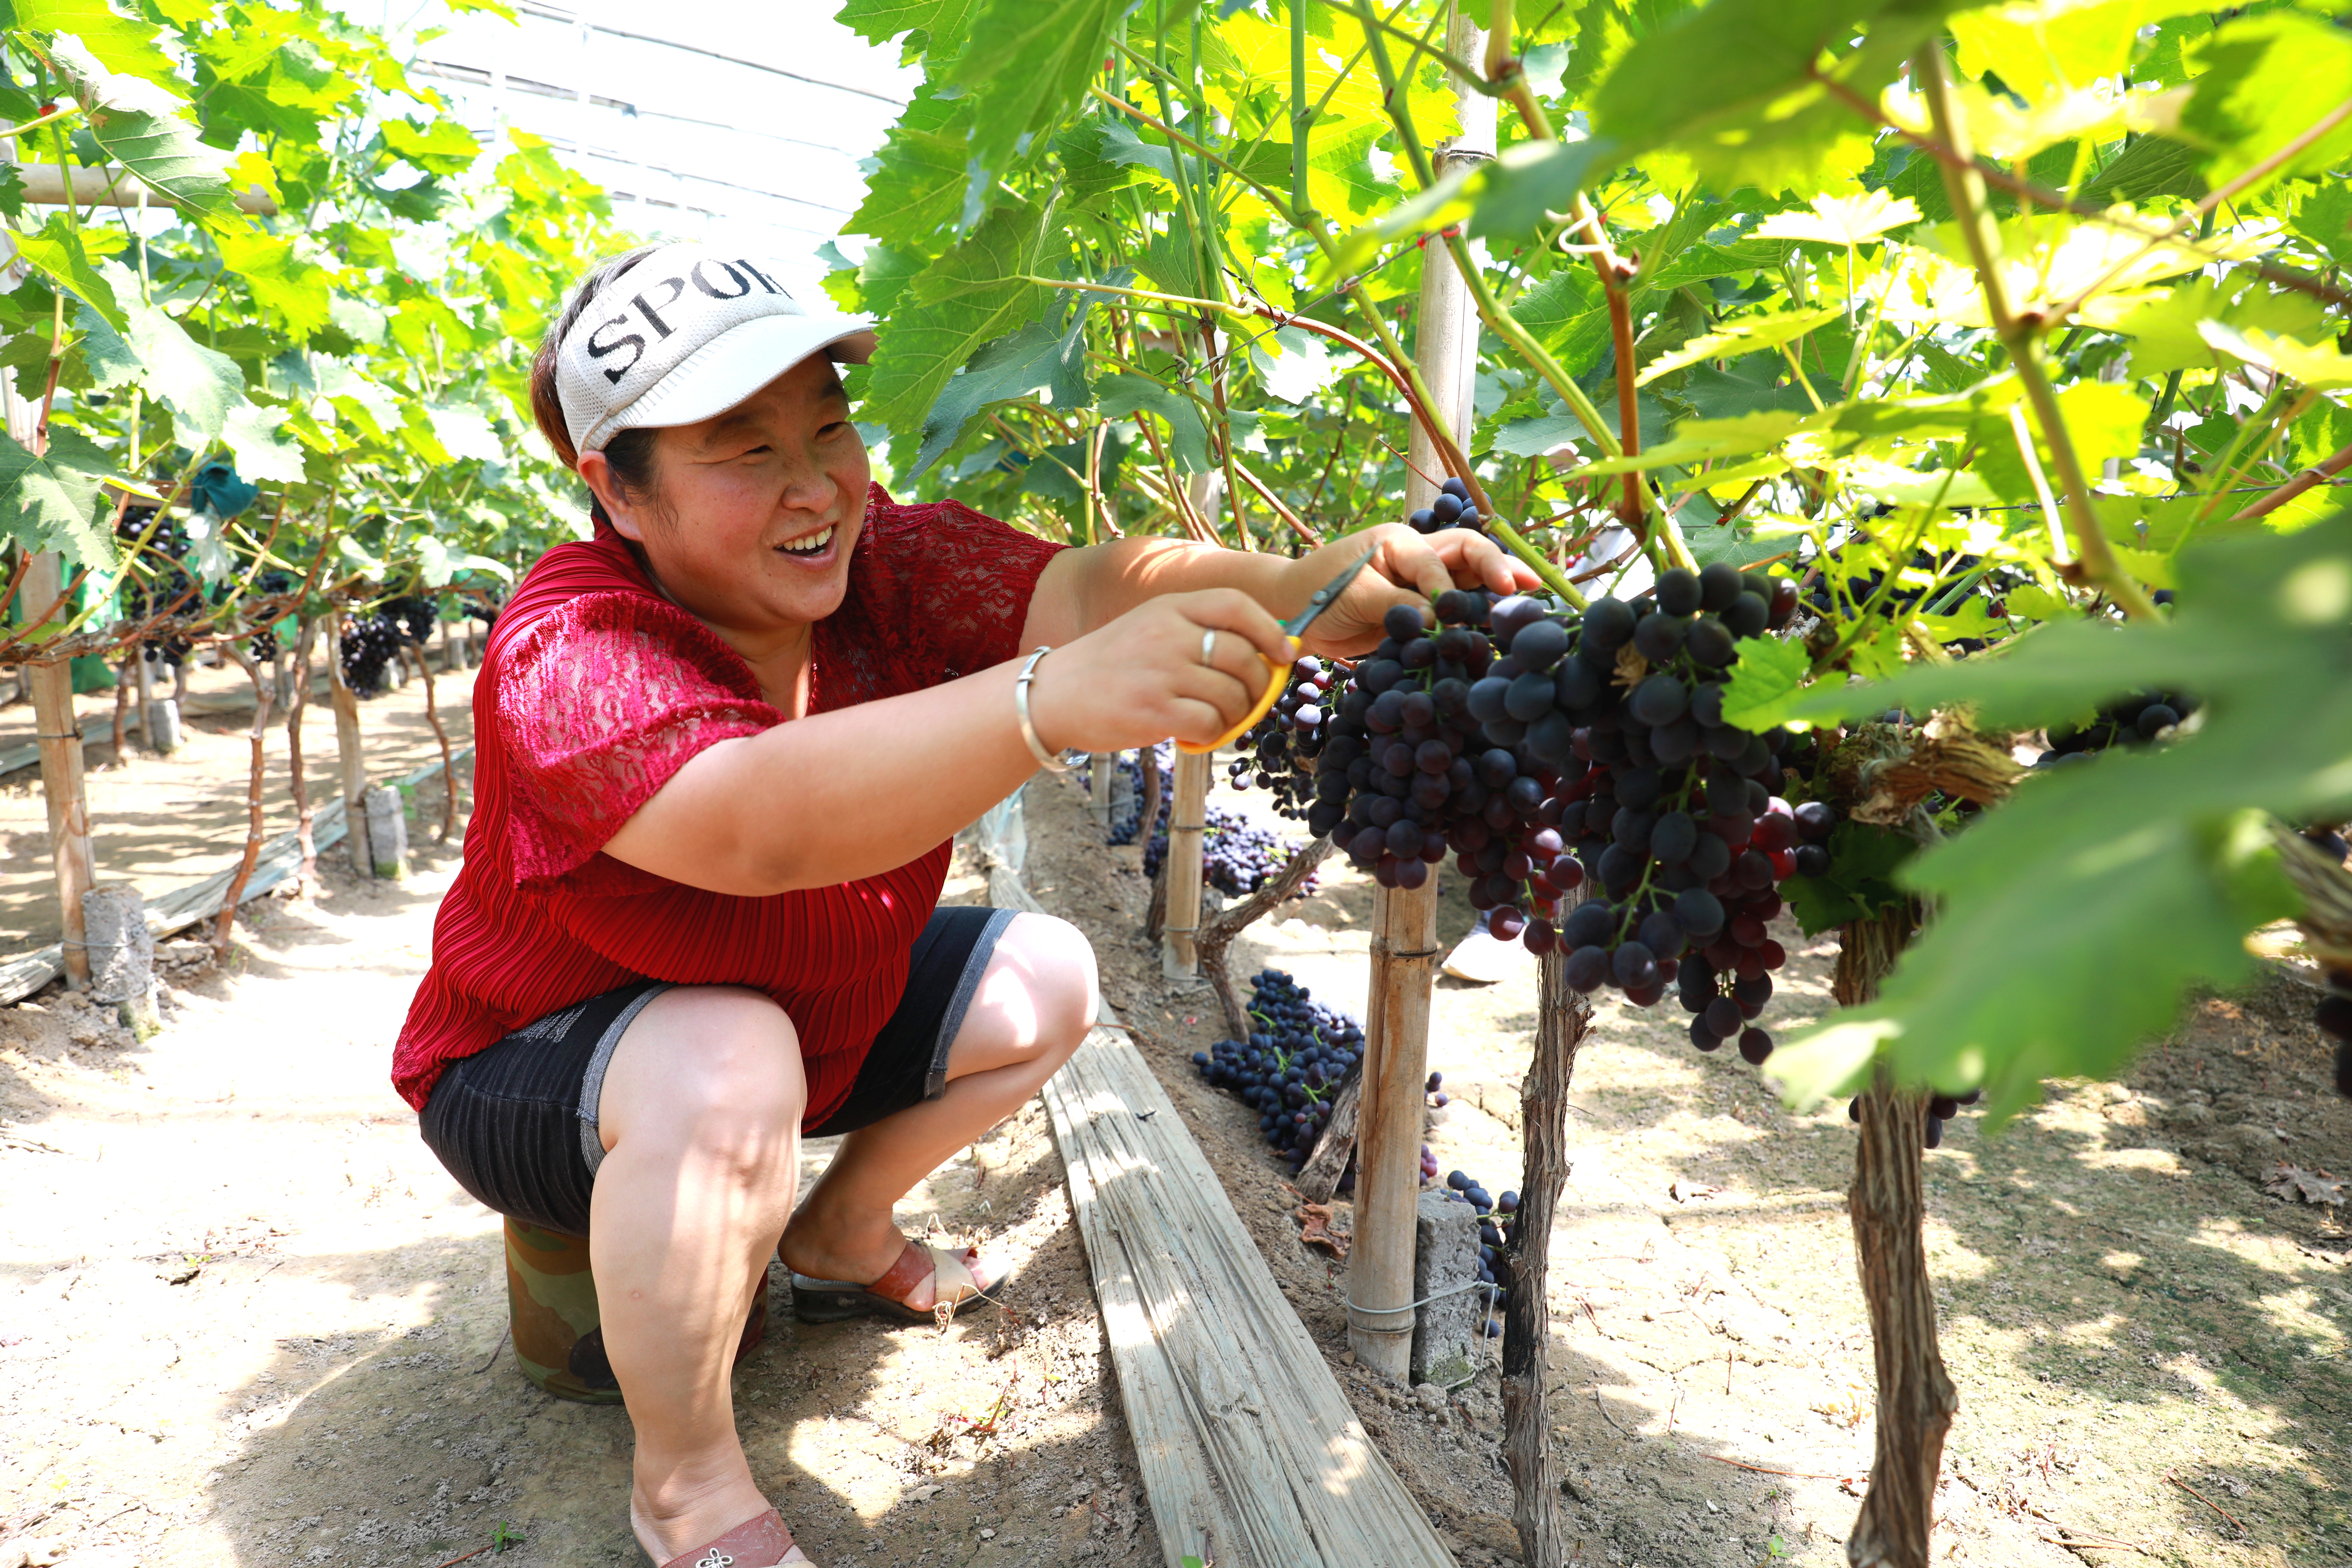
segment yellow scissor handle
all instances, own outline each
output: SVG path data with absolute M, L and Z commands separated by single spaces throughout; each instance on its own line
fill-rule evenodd
M 1296 637 L 1288 638 L 1294 660 L 1278 664 L 1262 655 L 1258 656 L 1267 668 L 1269 678 L 1265 688 L 1242 720 L 1222 736 L 1208 743 L 1177 742 L 1177 750 L 1187 754 L 1212 753 L 1233 742 L 1262 720 L 1286 688 L 1300 643 Z

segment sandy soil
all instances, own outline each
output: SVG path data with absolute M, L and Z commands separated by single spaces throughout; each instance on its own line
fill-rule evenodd
M 439 1172 L 384 1080 L 386 1048 L 426 958 L 431 911 L 455 859 L 429 849 L 405 886 L 355 883 L 334 866 L 310 898 L 254 906 L 233 965 L 177 972 L 166 1032 L 139 1047 L 53 993 L 0 1020 L 0 1564 L 28 1542 L 69 1564 L 440 1564 L 513 1534 L 515 1565 L 639 1562 L 621 1516 L 628 1440 L 621 1412 L 555 1403 L 524 1383 L 500 1344 L 506 1310 L 496 1225 Z M 2326 1568 L 2350 1563 L 2352 1272 L 2341 1224 L 2261 1188 L 2276 1161 L 2341 1171 L 2352 1142 L 2352 1107 L 2326 1097 L 2307 995 L 2284 975 L 2250 995 L 2208 1001 L 2122 1085 L 2070 1084 L 1997 1139 L 1964 1118 L 1930 1162 L 1931 1244 L 1961 1410 L 1949 1456 L 1937 1560 L 2027 1566 L 2106 1560 Z M 1553 1423 L 1580 1562 L 1632 1568 L 1835 1563 L 1870 1455 L 1869 1348 L 1842 1205 L 1852 1146 L 1842 1110 L 1790 1117 L 1743 1064 L 1694 1054 L 1675 1018 L 1604 1009 L 1578 1068 L 1572 1180 L 1555 1247 Z M 1026 1263 L 1009 1318 L 969 1316 L 947 1331 L 796 1326 L 783 1306 L 735 1384 L 752 1463 L 821 1563 L 1157 1563 L 1043 1112 L 1034 1106 L 912 1194 L 900 1216 L 909 1229 L 991 1237 Z M 1136 849 L 1101 847 L 1073 784 L 1044 779 L 1031 789 L 1029 885 L 1094 936 L 1107 983 L 1374 1436 L 1470 1568 L 1516 1560 L 1492 1370 L 1452 1401 L 1388 1390 L 1346 1363 L 1339 1267 L 1299 1243 L 1294 1197 L 1240 1103 L 1204 1087 L 1187 1059 L 1221 1032 L 1205 991 L 1166 985 L 1139 929 L 1147 892 Z M 1430 1131 L 1443 1164 L 1517 1186 L 1517 1087 L 1534 1014 L 1532 967 L 1494 987 L 1440 986 L 1431 1056 L 1456 1097 Z M 1259 931 L 1244 967 L 1272 961 L 1347 1007 L 1360 1005 L 1370 884 L 1333 867 L 1321 895 Z M 1826 948 L 1781 933 L 1798 957 L 1769 1020 L 1785 1027 L 1824 1005 Z M 1445 902 L 1442 935 L 1469 925 L 1458 891 Z
M 2284 970 L 2250 995 L 2209 999 L 2121 1084 L 2054 1084 L 2043 1106 L 1994 1137 L 1965 1115 L 1928 1159 L 1929 1245 L 1943 1315 L 1943 1350 L 1962 1400 L 1947 1459 L 1937 1560 L 2010 1565 L 2137 1560 L 2188 1564 L 2352 1565 L 2352 1268 L 2342 1212 L 2283 1202 L 2260 1184 L 2279 1162 L 2343 1173 L 2352 1160 L 2352 1108 L 2326 1088 L 2327 1054 L 2309 1018 L 2315 994 Z M 1737 1055 L 1693 1051 L 1678 1008 L 1648 1013 L 1604 1003 L 1577 1067 L 1570 1141 L 1577 1152 L 1554 1247 L 1551 1419 L 1580 1562 L 1650 1568 L 1837 1563 L 1871 1461 L 1871 1348 L 1843 1205 L 1853 1146 L 1843 1105 L 1792 1117 Z M 1167 987 L 1138 929 L 1148 891 L 1134 848 L 1102 850 L 1071 785 L 1042 782 L 1030 789 L 1031 885 L 1095 937 L 1110 1001 L 1141 1031 L 1150 1058 L 1391 1461 L 1474 1563 L 1517 1560 L 1508 1485 L 1494 1457 L 1501 1415 L 1491 1369 L 1464 1396 L 1433 1409 L 1345 1366 L 1339 1268 L 1299 1243 L 1296 1203 L 1248 1109 L 1198 1079 L 1188 1058 L 1224 1032 L 1207 991 Z M 1519 1185 L 1518 1100 L 1536 1006 L 1533 963 L 1491 988 L 1440 982 L 1430 1057 L 1454 1098 L 1428 1135 L 1444 1169 L 1465 1168 L 1496 1191 Z M 1237 949 L 1237 975 L 1271 962 L 1352 1013 L 1363 1005 L 1370 879 L 1327 860 L 1321 893 Z M 1776 933 L 1796 957 L 1765 1022 L 1785 1029 L 1825 1008 L 1832 942 L 1807 942 L 1792 927 Z M 1448 879 L 1439 934 L 1451 942 L 1473 920 L 1456 879 Z M 1219 793 L 1221 803 L 1265 809 L 1265 795 Z

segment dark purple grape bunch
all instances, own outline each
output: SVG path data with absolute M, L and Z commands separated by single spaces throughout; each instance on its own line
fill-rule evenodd
M 1324 721 L 1330 690 L 1344 673 L 1313 656 L 1297 659 L 1285 690 L 1266 714 L 1242 737 L 1244 754 L 1228 765 L 1228 780 L 1235 790 L 1247 790 L 1253 784 L 1274 794 L 1277 814 L 1297 820 L 1307 816 L 1311 805 L 1316 761 L 1326 741 Z
M 1499 1337 L 1504 1329 L 1498 1314 L 1509 1300 L 1509 1289 L 1503 1278 L 1507 1267 L 1504 1255 L 1511 1242 L 1511 1230 L 1518 1207 L 1518 1194 L 1508 1190 L 1494 1195 L 1475 1178 L 1458 1169 L 1447 1173 L 1445 1187 L 1454 1198 L 1472 1206 L 1480 1218 L 1479 1282 L 1484 1289 L 1479 1293 L 1488 1311 L 1484 1315 L 1484 1333 L 1488 1337 Z M 1433 1175 L 1434 1159 L 1426 1162 L 1425 1170 Z
M 2315 1021 L 2322 1035 L 2335 1043 L 2334 1084 L 2339 1095 L 2352 1100 L 2352 967 L 2336 966 L 2322 971 L 2326 993 L 2315 1007 Z M 2317 826 L 2303 829 L 2303 837 L 2340 867 L 2352 858 L 2352 847 L 2342 827 Z
M 1539 881 L 1565 847 L 1543 836 L 1542 810 L 1559 774 L 1509 742 L 1498 742 L 1471 712 L 1470 691 L 1495 664 L 1491 630 L 1507 616 L 1533 621 L 1549 614 L 1540 602 L 1519 596 L 1499 600 L 1458 588 L 1437 596 L 1433 627 L 1415 605 L 1392 606 L 1383 622 L 1384 639 L 1355 671 L 1325 723 L 1331 735 L 1321 754 L 1307 826 L 1325 835 L 1385 887 L 1419 888 L 1449 851 L 1465 858 L 1464 870 L 1479 878 L 1486 908 L 1511 905 L 1514 912 L 1495 931 L 1507 940 L 1555 911 L 1560 889 Z
M 2088 761 L 2094 754 L 2116 746 L 2140 747 L 2156 742 L 2198 710 L 2195 700 L 2180 693 L 2143 692 L 2101 709 L 2088 724 L 2054 726 L 2047 732 L 2051 747 L 2034 761 L 2035 768 L 2049 769 Z
M 1330 1118 L 1339 1086 L 1349 1069 L 1360 1063 L 1364 1047 L 1363 1030 L 1354 1018 L 1319 1003 L 1288 973 L 1269 968 L 1255 975 L 1248 1010 L 1253 1027 L 1246 1040 L 1220 1040 L 1208 1051 L 1194 1053 L 1192 1059 L 1199 1074 L 1213 1086 L 1234 1093 L 1260 1113 L 1259 1130 L 1269 1144 L 1288 1162 L 1294 1172 L 1305 1163 Z
M 397 648 L 403 641 L 400 629 L 391 616 L 380 612 L 346 618 L 340 638 L 340 656 L 344 682 L 355 695 L 364 698 L 376 696 L 387 688 L 386 672 Z
M 1929 1098 L 1923 1109 L 1922 1146 L 1928 1151 L 1940 1147 L 1946 1124 L 1955 1119 L 1961 1109 L 1978 1104 L 1981 1098 L 1981 1089 L 1972 1089 L 1962 1095 L 1937 1094 Z M 1861 1099 L 1857 1097 L 1849 1101 L 1849 1121 L 1858 1125 L 1861 1121 Z
M 1234 898 L 1255 892 L 1280 876 L 1297 846 L 1241 815 L 1213 804 L 1205 805 L 1202 861 L 1204 881 Z M 1144 856 L 1144 874 L 1156 877 L 1168 847 L 1164 806 L 1172 791 L 1163 789 L 1163 816 L 1159 831 L 1147 842 Z M 1312 897 L 1318 889 L 1319 879 L 1311 871 L 1291 897 L 1301 899 Z
M 1522 658 L 1527 633 L 1513 637 L 1499 666 L 1523 667 L 1499 688 L 1492 677 L 1473 691 L 1473 712 L 1526 727 L 1526 742 L 1541 755 L 1561 748 L 1584 764 L 1560 792 L 1558 830 L 1599 886 L 1561 924 L 1569 984 L 1587 992 L 1611 984 L 1638 1006 L 1654 1005 L 1673 984 L 1692 1020 L 1693 1043 L 1709 1051 L 1736 1037 L 1748 1060 L 1760 1063 L 1772 1048 L 1769 1034 L 1754 1026 L 1787 954 L 1766 929 L 1781 906 L 1777 884 L 1796 872 L 1795 851 L 1803 833 L 1780 790 L 1786 781 L 1779 759 L 1794 739 L 1784 730 L 1754 735 L 1723 721 L 1724 679 L 1744 642 L 1772 630 L 1778 604 L 1795 608 L 1786 583 L 1718 564 L 1696 574 L 1678 568 L 1661 574 L 1654 592 L 1630 603 L 1607 597 L 1589 606 L 1571 648 L 1539 632 L 1532 658 Z
M 1450 477 L 1443 481 L 1439 493 L 1428 507 L 1414 510 L 1408 518 L 1408 523 L 1416 532 L 1426 535 L 1456 527 L 1479 531 L 1481 515 L 1470 496 L 1466 484 L 1458 478 Z

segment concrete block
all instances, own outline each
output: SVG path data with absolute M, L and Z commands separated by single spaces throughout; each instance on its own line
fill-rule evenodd
M 153 973 L 154 942 L 144 918 L 143 900 L 135 887 L 110 883 L 93 888 L 83 896 L 83 913 L 90 971 L 91 1000 L 113 1006 L 122 1025 L 142 1041 L 151 1038 L 160 1027 Z
M 404 875 L 407 848 L 404 797 L 398 788 L 377 784 L 365 791 L 366 863 L 372 875 L 380 879 L 397 879 Z
M 170 754 L 177 751 L 183 742 L 180 704 L 172 698 L 157 698 L 145 702 L 142 710 L 142 721 L 146 744 L 151 751 L 160 754 Z
M 1452 1386 L 1467 1381 L 1476 1369 L 1485 1316 L 1483 1294 L 1459 1289 L 1478 1279 L 1480 1233 L 1476 1210 L 1444 1189 L 1422 1192 L 1416 1208 L 1413 1299 L 1426 1302 L 1417 1310 L 1409 1364 L 1411 1382 Z

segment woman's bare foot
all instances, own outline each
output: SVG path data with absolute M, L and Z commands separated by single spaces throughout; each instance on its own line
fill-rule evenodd
M 656 1564 L 667 1564 L 675 1558 L 713 1542 L 734 1528 L 766 1512 L 772 1507 L 737 1456 L 740 1474 L 695 1487 L 675 1478 L 650 1489 L 641 1478 L 633 1485 L 629 1518 L 639 1544 Z M 803 1565 L 812 1562 L 795 1544 L 780 1561 L 784 1564 Z M 740 1568 L 768 1568 L 765 1564 L 745 1564 Z

